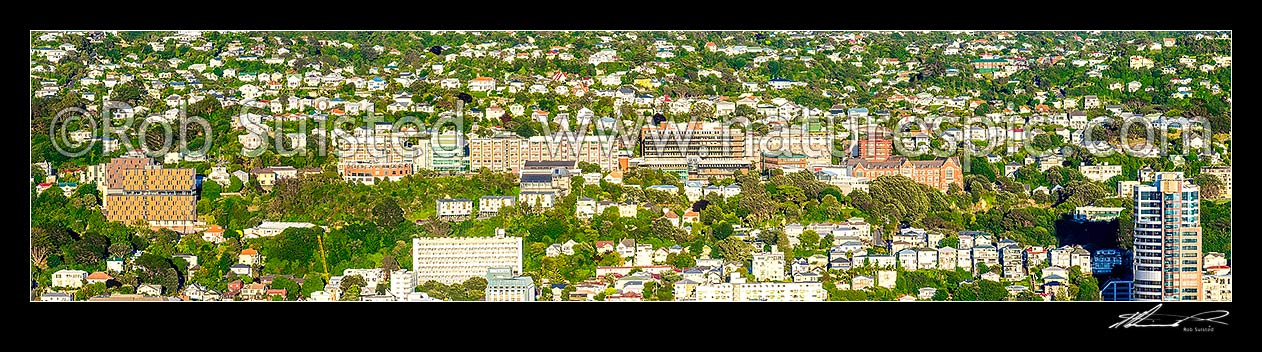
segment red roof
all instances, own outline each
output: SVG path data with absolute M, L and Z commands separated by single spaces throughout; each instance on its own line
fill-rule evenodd
M 101 272 L 97 271 L 99 272 L 94 272 L 87 277 L 87 280 L 108 280 L 112 279 L 112 277 L 104 272 Z
M 256 255 L 259 253 L 257 251 L 251 248 L 247 248 L 247 249 L 242 250 L 241 255 L 249 255 L 251 256 Z

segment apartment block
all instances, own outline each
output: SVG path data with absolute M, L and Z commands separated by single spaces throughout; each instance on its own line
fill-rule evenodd
M 145 168 L 135 169 L 121 169 L 110 174 L 118 177 L 114 184 L 119 187 L 105 194 L 103 212 L 108 220 L 130 224 L 140 221 L 146 222 L 152 227 L 168 228 L 181 233 L 195 232 L 197 191 L 195 181 L 195 170 L 190 168 L 180 169 L 161 169 L 154 165 L 150 165 Z
M 1204 298 L 1202 275 L 1202 233 L 1199 214 L 1200 197 L 1199 188 L 1178 172 L 1156 172 L 1151 184 L 1135 187 L 1134 236 L 1134 252 L 1133 261 L 1134 283 L 1133 299 L 1139 301 L 1165 301 L 1200 300 Z
M 783 281 L 785 278 L 785 255 L 781 252 L 770 252 L 768 253 L 754 253 L 752 261 L 751 272 L 758 281 Z
M 520 273 L 522 269 L 523 242 L 521 237 L 498 235 L 494 237 L 473 237 L 413 238 L 413 268 L 420 283 L 433 280 L 446 284 L 460 283 L 470 278 L 485 275 L 491 267 L 508 267 L 515 273 Z

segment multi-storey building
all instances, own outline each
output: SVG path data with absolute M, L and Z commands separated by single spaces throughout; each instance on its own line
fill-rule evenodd
M 1152 301 L 1161 300 L 1203 300 L 1201 252 L 1202 238 L 1199 212 L 1200 198 L 1199 189 L 1178 172 L 1160 172 L 1155 174 L 1154 181 L 1148 185 L 1135 187 L 1134 240 L 1133 272 L 1134 276 L 1134 300 Z
M 856 140 L 858 147 L 858 158 L 864 160 L 877 162 L 889 160 L 893 155 L 892 139 L 881 137 L 872 136 L 871 138 L 860 138 Z
M 724 283 L 701 285 L 696 286 L 691 297 L 677 296 L 675 300 L 718 301 L 778 301 L 815 302 L 827 300 L 827 294 L 820 282 L 797 282 L 787 283 L 773 282 L 751 283 L 737 282 L 739 283 Z
M 499 213 L 500 208 L 514 206 L 516 203 L 516 198 L 511 196 L 484 196 L 479 199 L 479 216 L 491 216 Z
M 588 135 L 580 136 L 576 134 L 559 133 L 548 136 L 535 136 L 528 139 L 528 145 L 525 153 L 524 160 L 529 161 L 569 160 L 599 165 L 604 170 L 613 170 L 617 165 L 617 158 L 614 154 L 613 142 L 615 138 L 608 138 L 605 142 L 597 135 Z
M 485 291 L 485 301 L 492 302 L 526 302 L 535 301 L 536 291 L 534 282 L 532 278 L 527 276 L 514 276 L 513 270 L 508 267 L 494 267 L 488 269 L 486 274 L 487 284 Z
M 1026 275 L 1024 261 L 1024 252 L 1020 246 L 1014 245 L 1010 245 L 1000 249 L 1000 258 L 1002 265 L 1002 269 L 1004 278 L 1013 281 L 1025 279 Z
M 1117 193 L 1119 198 L 1129 199 L 1133 199 L 1134 192 L 1134 188 L 1142 184 L 1138 181 L 1119 181 L 1117 187 Z
M 813 302 L 826 301 L 827 293 L 819 282 L 798 282 L 790 283 L 764 282 L 762 283 L 742 283 L 733 285 L 733 301 L 746 301 Z
M 51 280 L 51 287 L 79 288 L 83 286 L 89 274 L 85 271 L 79 270 L 63 269 L 53 273 Z
M 936 250 L 938 260 L 937 267 L 941 270 L 954 270 L 958 265 L 959 250 L 952 247 L 941 247 Z
M 119 189 L 113 189 L 105 195 L 103 211 L 108 220 L 131 224 L 138 221 L 146 222 L 152 228 L 167 228 L 177 232 L 186 233 L 194 232 L 197 219 L 196 212 L 197 193 L 195 175 L 195 170 L 190 168 L 174 169 L 162 169 L 154 164 L 141 169 L 123 169 L 109 174 L 122 176 L 117 185 Z
M 1122 171 L 1122 165 L 1110 165 L 1106 163 L 1103 165 L 1085 165 L 1078 167 L 1083 176 L 1091 180 L 1099 182 L 1105 182 L 1115 176 L 1121 175 Z
M 452 132 L 431 134 L 427 141 L 423 141 L 417 144 L 413 159 L 415 170 L 423 169 L 436 171 L 441 173 L 450 174 L 461 173 L 470 170 L 469 152 L 467 142 L 462 134 Z
M 745 149 L 747 159 L 752 161 L 761 159 L 762 167 L 766 169 L 778 168 L 785 169 L 804 169 L 813 165 L 831 165 L 834 151 L 833 140 L 830 136 L 819 134 L 805 133 L 799 128 L 785 128 L 762 136 L 750 133 L 746 138 L 747 144 Z
M 963 188 L 962 168 L 957 158 L 937 158 L 933 160 L 911 160 L 905 157 L 890 155 L 892 140 L 885 138 L 859 139 L 861 157 L 847 159 L 846 166 L 850 176 L 872 179 L 882 176 L 902 175 L 941 191 L 946 191 L 953 182 Z
M 766 253 L 754 253 L 752 261 L 751 272 L 758 281 L 784 281 L 785 277 L 785 254 L 781 252 L 773 252 Z
M 505 171 L 517 173 L 525 159 L 527 149 L 529 145 L 527 140 L 513 133 L 507 133 L 486 138 L 474 138 L 470 140 L 469 147 L 470 153 L 469 157 L 470 169 L 475 171 L 484 168 L 494 171 Z
M 1104 275 L 1108 275 L 1113 273 L 1115 267 L 1129 264 L 1124 261 L 1126 254 L 1123 250 L 1114 248 L 1097 249 L 1092 257 L 1092 264 L 1091 271 L 1096 274 Z
M 438 199 L 436 202 L 436 213 L 439 218 L 463 217 L 467 217 L 471 215 L 473 210 L 473 203 L 470 199 L 458 198 L 456 199 Z
M 392 136 L 386 131 L 381 130 L 371 131 L 358 130 L 355 136 L 350 136 L 339 142 L 338 157 L 339 155 L 338 171 L 344 180 L 358 182 L 370 185 L 375 183 L 379 179 L 387 179 L 395 182 L 414 173 L 413 159 L 406 157 L 410 153 L 400 139 Z
M 641 155 L 643 159 L 638 166 L 675 173 L 693 180 L 702 180 L 711 177 L 730 177 L 736 170 L 747 172 L 753 167 L 746 154 L 746 134 L 718 123 L 704 123 L 700 122 L 675 124 L 663 122 L 656 126 L 646 126 L 641 129 L 640 136 Z
M 986 264 L 989 268 L 999 264 L 999 256 L 997 248 L 991 245 L 976 245 L 971 249 L 972 265 L 975 271 L 979 264 Z
M 1232 283 L 1231 272 L 1219 275 L 1205 275 L 1202 283 L 1205 301 L 1232 301 Z
M 102 194 L 121 193 L 123 188 L 124 175 L 122 171 L 125 170 L 150 168 L 157 164 L 156 160 L 139 153 L 132 152 L 120 157 L 111 159 L 109 162 L 98 167 L 98 172 L 94 173 L 92 181 L 97 182 L 98 188 L 102 190 Z
M 411 294 L 418 285 L 417 279 L 414 272 L 410 272 L 405 269 L 401 269 L 390 273 L 390 294 L 398 300 L 404 300 Z
M 485 275 L 491 267 L 507 267 L 520 274 L 522 268 L 522 237 L 498 235 L 494 237 L 477 237 L 413 238 L 413 269 L 416 273 L 418 282 L 436 281 L 446 284 L 460 283 L 470 278 Z
M 1229 165 L 1224 167 L 1202 167 L 1201 173 L 1213 175 L 1217 176 L 1221 181 L 1222 185 L 1222 189 L 1220 198 L 1225 198 L 1230 199 L 1232 192 L 1232 169 Z
M 1073 216 L 1074 220 L 1079 222 L 1092 221 L 1102 221 L 1106 222 L 1116 219 L 1125 208 L 1119 207 L 1108 207 L 1086 206 L 1074 208 Z
M 763 152 L 761 161 L 764 169 L 777 169 L 798 170 L 805 169 L 812 165 L 811 160 L 804 154 L 771 153 Z

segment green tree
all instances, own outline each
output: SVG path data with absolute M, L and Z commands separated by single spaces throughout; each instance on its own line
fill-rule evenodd
M 1017 294 L 1016 299 L 1018 301 L 1041 301 L 1043 300 L 1040 296 L 1029 290 L 1025 290 Z
M 804 230 L 799 237 L 799 245 L 805 249 L 812 250 L 818 248 L 821 239 L 819 235 L 816 231 L 812 230 Z
M 304 279 L 301 288 L 301 293 L 303 297 L 310 297 L 313 292 L 324 290 L 324 280 L 318 275 L 310 272 Z
M 585 162 L 579 162 L 578 165 L 583 173 L 597 173 L 601 171 L 601 167 L 597 164 Z
M 977 285 L 978 287 L 978 300 L 985 301 L 1000 301 L 1005 300 L 1008 296 L 1008 292 L 1000 283 L 988 280 L 980 280 Z
M 753 247 L 741 240 L 731 237 L 729 237 L 722 240 L 718 241 L 719 253 L 721 257 L 729 261 L 742 262 L 749 262 L 752 258 Z
M 1202 173 L 1193 178 L 1193 183 L 1197 185 L 1199 188 L 1202 198 L 1209 199 L 1216 199 L 1221 196 L 1225 186 L 1221 179 L 1217 175 Z
M 243 184 L 239 178 L 234 176 L 230 178 L 230 184 L 228 188 L 228 191 L 233 193 L 242 191 Z
M 123 257 L 128 255 L 132 253 L 132 245 L 128 242 L 114 242 L 109 247 L 109 253 L 114 257 Z
M 402 208 L 398 205 L 397 200 L 393 197 L 385 197 L 374 206 L 372 213 L 374 222 L 380 227 L 388 229 L 394 229 L 401 223 L 405 221 Z
M 87 284 L 79 288 L 75 293 L 75 300 L 81 301 L 85 301 L 89 298 L 101 295 L 107 293 L 107 287 L 106 283 L 98 283 Z
M 273 280 L 270 286 L 271 289 L 281 289 L 286 290 L 285 300 L 296 300 L 302 289 L 297 283 L 287 277 L 281 276 L 276 276 Z
M 212 200 L 212 201 L 219 198 L 221 191 L 221 186 L 216 182 L 208 180 L 202 183 L 201 198 L 203 199 Z
M 361 290 L 360 286 L 356 285 L 352 285 L 341 294 L 340 301 L 359 301 Z
M 348 276 L 344 276 L 340 283 L 340 288 L 344 293 L 352 287 L 361 287 L 367 285 L 366 281 L 362 276 L 358 275 L 352 275 Z

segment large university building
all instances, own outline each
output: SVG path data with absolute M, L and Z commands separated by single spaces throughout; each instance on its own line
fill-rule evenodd
M 851 176 L 872 179 L 882 176 L 902 175 L 941 191 L 946 191 L 952 183 L 963 187 L 962 168 L 957 158 L 937 158 L 933 160 L 911 160 L 902 156 L 890 155 L 892 140 L 887 138 L 877 138 L 875 139 L 861 139 L 859 145 L 860 155 L 868 157 L 853 158 L 849 159 L 846 164 Z
M 397 181 L 413 173 L 413 167 L 411 158 L 405 157 L 406 152 L 401 142 L 391 137 L 388 132 L 380 131 L 367 132 L 359 131 L 356 136 L 350 137 L 340 144 L 338 171 L 344 180 L 358 182 L 371 185 L 378 179 L 387 179 L 393 181 Z
M 641 155 L 643 159 L 638 166 L 676 173 L 694 180 L 702 180 L 711 177 L 730 177 L 736 170 L 747 172 L 753 167 L 746 154 L 746 134 L 718 123 L 704 123 L 700 122 L 675 124 L 663 122 L 654 127 L 646 126 L 641 129 L 640 140 Z

